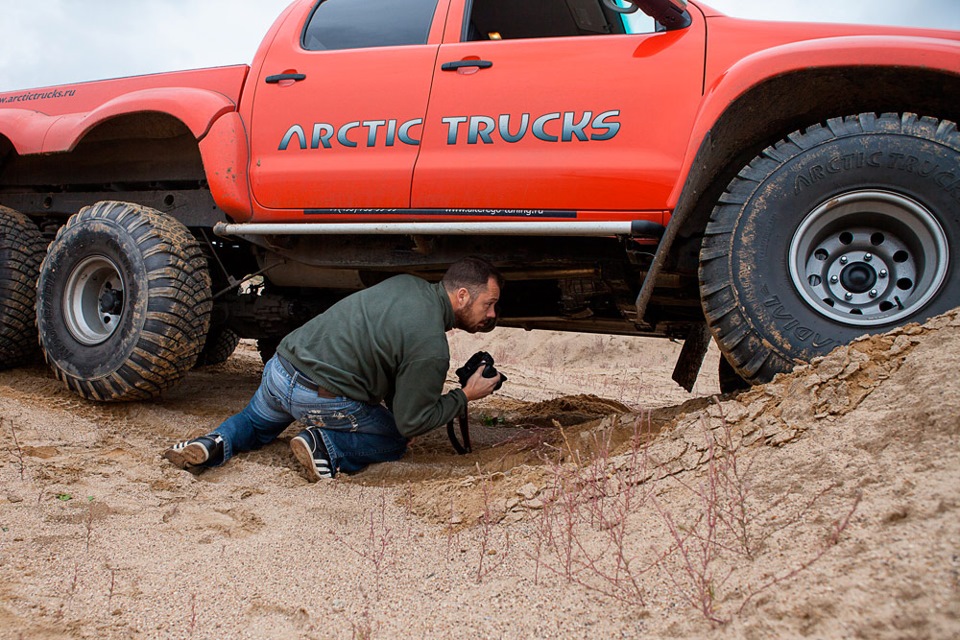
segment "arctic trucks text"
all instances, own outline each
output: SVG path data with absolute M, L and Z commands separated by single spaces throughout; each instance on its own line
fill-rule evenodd
M 297 0 L 274 23 L 251 64 L 0 93 L 0 366 L 16 367 L 40 348 L 59 379 L 86 399 L 125 400 L 156 396 L 195 366 L 225 360 L 241 337 L 256 338 L 265 356 L 287 332 L 345 295 L 402 271 L 437 280 L 449 263 L 466 254 L 485 255 L 506 273 L 500 325 L 666 337 L 685 341 L 674 378 L 690 386 L 712 335 L 721 348 L 723 388 L 761 381 L 861 336 L 930 317 L 960 304 L 960 32 L 869 26 L 775 23 L 732 19 L 694 0 Z

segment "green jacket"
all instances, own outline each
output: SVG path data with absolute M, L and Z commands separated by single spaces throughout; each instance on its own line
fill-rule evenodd
M 445 333 L 454 327 L 454 313 L 448 297 L 441 284 L 432 284 L 411 275 L 400 275 L 346 297 L 284 338 L 277 352 L 316 383 L 333 392 L 360 402 L 376 404 L 386 400 L 392 411 L 400 433 L 408 439 L 446 424 L 465 409 L 468 400 L 460 388 L 441 394 L 449 366 L 449 349 Z

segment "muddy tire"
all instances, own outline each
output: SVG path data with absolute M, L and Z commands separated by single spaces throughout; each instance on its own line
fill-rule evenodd
M 44 356 L 58 379 L 84 398 L 103 401 L 125 401 L 154 397 L 181 379 L 195 364 L 208 332 L 212 305 L 210 278 L 201 247 L 182 224 L 151 209 L 122 202 L 101 202 L 81 210 L 59 231 L 41 266 L 38 288 L 37 320 Z
M 701 251 L 700 274 L 701 297 L 710 329 L 735 371 L 746 380 L 759 384 L 865 334 L 880 333 L 909 322 L 923 321 L 960 304 L 960 136 L 954 123 L 906 114 L 864 114 L 826 122 L 795 134 L 767 149 L 738 174 L 713 211 Z
M 207 337 L 205 345 L 197 360 L 195 367 L 213 366 L 227 361 L 234 352 L 240 341 L 240 336 L 228 327 L 212 327 Z
M 719 360 L 718 374 L 719 386 L 721 393 L 726 394 L 750 388 L 752 385 L 747 381 L 742 378 L 724 356 L 721 356 Z
M 47 244 L 35 224 L 24 215 L 6 207 L 0 207 L 0 369 L 18 366 L 28 361 L 38 351 L 35 318 L 36 285 L 40 266 Z

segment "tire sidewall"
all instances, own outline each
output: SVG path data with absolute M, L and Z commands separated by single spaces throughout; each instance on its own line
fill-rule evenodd
M 830 139 L 784 161 L 762 180 L 743 206 L 732 237 L 731 272 L 735 293 L 741 307 L 750 310 L 746 315 L 755 332 L 788 362 L 808 361 L 864 334 L 879 333 L 912 321 L 920 322 L 956 307 L 960 298 L 960 250 L 960 153 L 954 147 L 910 134 L 886 133 L 866 133 Z M 852 191 L 873 189 L 903 194 L 923 205 L 937 218 L 947 236 L 951 255 L 946 278 L 935 297 L 911 315 L 890 323 L 862 326 L 846 325 L 818 313 L 800 296 L 791 278 L 788 255 L 794 235 L 809 213 L 830 199 Z
M 141 335 L 145 323 L 148 300 L 146 267 L 138 244 L 124 228 L 109 220 L 98 219 L 82 221 L 65 229 L 52 246 L 42 267 L 38 286 L 39 292 L 37 307 L 38 326 L 42 345 L 49 361 L 65 373 L 78 379 L 95 380 L 107 377 L 121 368 L 129 359 Z M 65 322 L 64 291 L 71 274 L 83 260 L 92 256 L 102 256 L 114 262 L 124 281 L 124 306 L 117 329 L 103 342 L 97 345 L 86 345 L 77 341 L 69 331 Z

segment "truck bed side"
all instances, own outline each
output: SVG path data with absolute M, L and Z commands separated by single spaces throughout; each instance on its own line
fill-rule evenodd
M 228 111 L 236 109 L 249 68 L 246 64 L 226 67 L 141 76 L 10 92 L 0 94 L 0 135 L 6 136 L 20 155 L 69 151 L 89 132 L 103 122 L 120 115 L 151 111 L 166 113 L 180 120 L 199 138 L 207 131 L 214 120 Z

